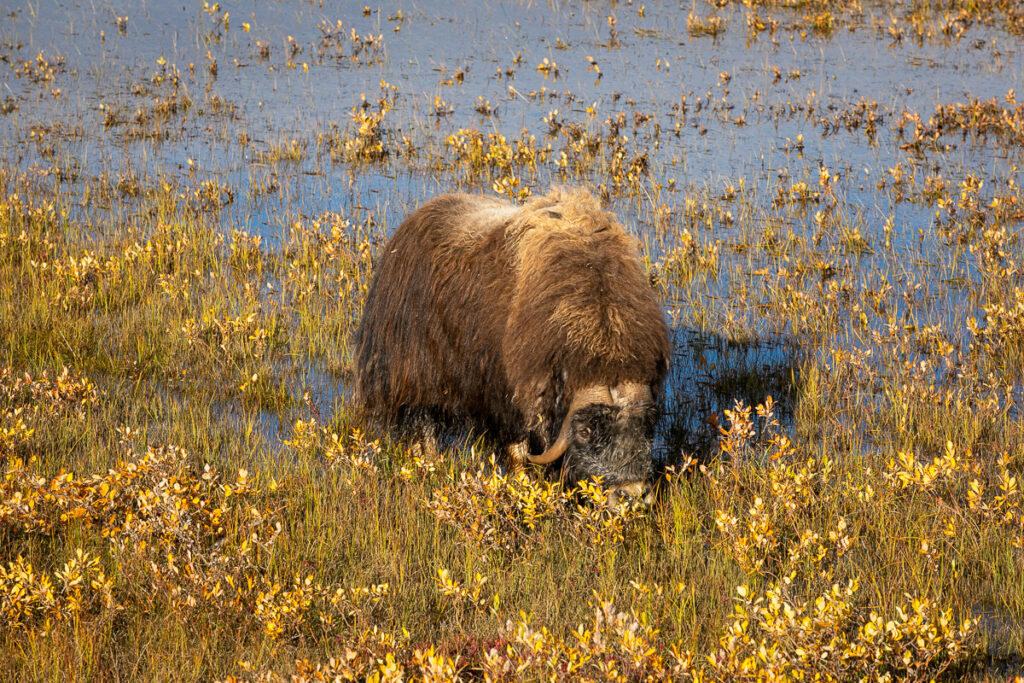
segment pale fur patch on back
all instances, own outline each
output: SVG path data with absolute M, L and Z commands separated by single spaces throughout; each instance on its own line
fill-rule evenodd
M 572 191 L 557 187 L 545 195 L 532 199 L 517 211 L 518 215 L 508 228 L 507 236 L 519 257 L 519 266 L 538 261 L 532 257 L 552 237 L 568 240 L 584 238 L 600 228 L 612 230 L 617 233 L 625 234 L 622 226 L 607 213 L 602 210 L 597 200 L 588 191 L 580 189 Z
M 452 221 L 452 231 L 449 237 L 453 242 L 461 243 L 479 240 L 481 233 L 489 232 L 494 226 L 507 223 L 522 211 L 519 207 L 495 200 L 489 200 L 470 212 L 458 214 L 457 220 Z

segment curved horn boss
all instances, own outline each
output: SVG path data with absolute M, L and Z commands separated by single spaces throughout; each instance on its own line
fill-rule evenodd
M 651 470 L 651 443 L 670 352 L 668 332 L 660 306 L 640 262 L 635 244 L 619 222 L 586 191 L 557 188 L 520 206 L 485 196 L 445 195 L 426 202 L 402 223 L 386 246 L 376 271 L 356 336 L 357 396 L 368 412 L 385 421 L 399 424 L 422 415 L 468 417 L 489 432 L 510 453 L 524 450 L 526 442 L 540 446 L 524 457 L 537 464 L 561 463 L 562 476 L 571 482 L 600 475 L 608 486 L 630 492 L 641 490 Z

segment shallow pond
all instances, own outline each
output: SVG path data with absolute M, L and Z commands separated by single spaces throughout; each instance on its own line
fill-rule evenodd
M 1020 183 L 1021 139 L 999 131 L 928 123 L 938 106 L 991 100 L 1013 113 L 1013 88 L 1024 82 L 1020 36 L 997 16 L 987 23 L 891 3 L 838 3 L 832 9 L 749 9 L 737 3 L 693 4 L 618 2 L 402 2 L 385 8 L 357 3 L 92 3 L 43 1 L 8 4 L 0 35 L 0 58 L 4 59 L 0 154 L 6 169 L 51 168 L 74 219 L 102 223 L 132 219 L 139 201 L 129 193 L 96 200 L 86 188 L 99 177 L 146 186 L 165 182 L 192 188 L 211 181 L 231 194 L 218 208 L 223 231 L 244 230 L 274 247 L 295 220 L 329 211 L 372 216 L 384 230 L 393 229 L 407 212 L 428 197 L 452 189 L 495 191 L 518 197 L 560 181 L 596 187 L 644 246 L 663 281 L 667 310 L 677 332 L 678 359 L 671 378 L 668 433 L 685 445 L 700 441 L 703 417 L 742 398 L 750 403 L 769 393 L 792 395 L 800 360 L 819 351 L 804 346 L 804 332 L 759 310 L 781 261 L 768 247 L 779 230 L 820 248 L 822 282 L 841 274 L 859 297 L 881 272 L 904 284 L 924 283 L 923 297 L 869 321 L 866 327 L 881 330 L 884 320 L 913 318 L 916 326 L 935 325 L 960 349 L 968 344 L 958 333 L 968 317 L 985 317 L 970 285 L 981 278 L 973 263 L 952 255 L 934 202 L 921 199 L 932 177 L 954 189 L 968 174 L 982 180 L 981 201 Z M 713 253 L 714 267 L 694 266 L 673 277 L 671 255 L 693 246 Z M 480 168 L 460 154 L 459 143 L 477 141 L 494 156 Z M 918 201 L 904 201 L 899 183 L 907 176 Z M 856 339 L 833 339 L 833 347 L 857 349 Z

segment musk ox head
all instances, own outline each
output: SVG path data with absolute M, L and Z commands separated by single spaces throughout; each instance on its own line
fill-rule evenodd
M 535 464 L 547 464 L 562 459 L 562 476 L 570 485 L 591 478 L 599 478 L 612 492 L 612 503 L 622 495 L 649 500 L 649 482 L 652 472 L 651 450 L 658 409 L 649 385 L 626 382 L 614 387 L 600 386 L 589 387 L 576 394 L 553 443 L 542 454 L 525 456 Z

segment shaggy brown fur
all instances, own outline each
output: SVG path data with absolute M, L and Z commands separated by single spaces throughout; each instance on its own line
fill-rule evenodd
M 612 386 L 625 382 L 648 384 L 657 400 L 667 371 L 670 346 L 664 317 L 639 260 L 634 241 L 587 191 L 557 188 L 518 207 L 491 197 L 447 194 L 427 202 L 404 221 L 385 248 L 368 296 L 357 337 L 357 396 L 371 413 L 390 422 L 418 410 L 468 416 L 486 427 L 505 445 L 530 439 L 549 445 L 555 437 L 576 391 L 597 384 Z

